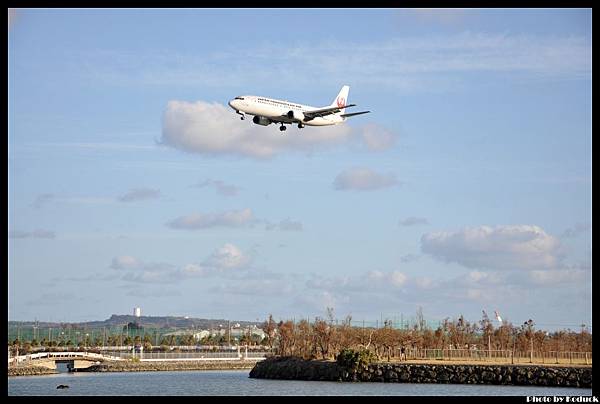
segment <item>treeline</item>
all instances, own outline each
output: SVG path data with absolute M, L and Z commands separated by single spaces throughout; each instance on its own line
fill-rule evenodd
M 62 338 L 56 339 L 48 339 L 44 336 L 41 340 L 33 339 L 21 339 L 16 338 L 12 341 L 8 341 L 9 349 L 13 355 L 17 352 L 24 354 L 34 352 L 42 348 L 59 351 L 63 349 L 71 349 L 84 348 L 89 351 L 104 346 L 143 346 L 144 350 L 149 351 L 156 348 L 160 351 L 166 351 L 175 346 L 194 346 L 198 345 L 209 346 L 226 346 L 232 343 L 251 347 L 256 346 L 260 346 L 264 339 L 249 333 L 238 338 L 229 337 L 227 334 L 209 336 L 198 340 L 191 334 L 163 336 L 159 338 L 155 335 L 150 333 L 142 335 L 131 336 L 124 334 L 113 334 L 104 336 L 99 332 L 100 335 L 92 337 L 88 335 L 79 339 Z
M 334 359 L 342 349 L 370 350 L 379 358 L 398 356 L 400 348 L 439 349 L 459 349 L 498 350 L 547 352 L 592 352 L 592 335 L 583 327 L 581 331 L 563 330 L 551 332 L 535 329 L 535 323 L 531 320 L 517 326 L 506 320 L 497 328 L 484 312 L 482 319 L 476 322 L 468 322 L 461 316 L 455 320 L 446 319 L 435 329 L 430 328 L 423 319 L 421 310 L 417 312 L 417 322 L 413 327 L 401 329 L 394 328 L 391 320 L 384 321 L 381 327 L 369 327 L 353 326 L 351 316 L 347 316 L 342 322 L 335 321 L 332 309 L 327 308 L 327 318 L 317 318 L 312 323 L 307 320 L 295 321 L 290 320 L 275 322 L 271 314 L 261 327 L 266 334 L 266 344 L 274 350 L 275 354 L 283 356 L 290 355 L 316 359 Z

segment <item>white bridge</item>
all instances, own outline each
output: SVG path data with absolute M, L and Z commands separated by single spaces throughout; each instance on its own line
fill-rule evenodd
M 8 358 L 8 366 L 15 366 L 21 364 L 34 364 L 54 369 L 56 369 L 56 363 L 67 363 L 70 369 L 79 369 L 86 368 L 105 361 L 123 361 L 130 360 L 134 358 L 141 362 L 184 361 L 262 361 L 271 353 L 267 352 L 247 352 L 241 353 L 238 348 L 237 352 L 142 352 L 134 353 L 123 351 L 101 353 L 67 351 L 63 352 L 43 352 L 12 357 Z
M 38 353 L 16 356 L 8 359 L 8 367 L 20 364 L 34 364 L 52 369 L 56 369 L 56 363 L 67 363 L 70 369 L 85 368 L 104 361 L 115 361 L 124 360 L 124 359 L 116 356 L 85 352 L 42 352 Z

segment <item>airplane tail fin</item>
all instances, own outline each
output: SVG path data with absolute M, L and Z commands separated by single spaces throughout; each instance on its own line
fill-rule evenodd
M 333 101 L 331 105 L 331 107 L 335 107 L 336 106 L 341 107 L 347 105 L 348 105 L 348 99 L 349 87 L 348 85 L 344 85 L 336 97 Z M 345 114 L 345 108 L 341 110 L 341 114 Z

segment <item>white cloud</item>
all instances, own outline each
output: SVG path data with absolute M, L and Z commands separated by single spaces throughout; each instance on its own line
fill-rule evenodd
M 346 81 L 354 86 L 397 91 L 438 91 L 452 80 L 451 73 L 492 72 L 523 72 L 545 76 L 574 77 L 589 76 L 591 69 L 590 39 L 580 35 L 557 36 L 475 32 L 464 31 L 460 33 L 413 36 L 393 36 L 383 40 L 371 41 L 325 40 L 318 43 L 281 43 L 274 41 L 257 46 L 231 48 L 203 54 L 164 51 L 160 52 L 134 53 L 102 50 L 66 55 L 74 69 L 83 63 L 88 69 L 76 71 L 91 76 L 91 80 L 129 85 L 156 86 L 210 86 L 235 89 L 253 82 L 269 84 L 275 75 L 281 81 L 300 88 L 339 81 L 341 72 Z M 421 15 L 447 21 L 459 15 L 456 11 L 434 10 Z M 273 64 L 273 55 L 277 55 L 277 63 Z M 382 64 L 382 54 L 386 60 Z
M 407 280 L 407 276 L 404 274 L 398 271 L 392 271 L 389 276 L 390 281 L 393 286 L 397 287 L 404 286 Z
M 118 256 L 113 258 L 109 268 L 121 271 L 119 275 L 122 280 L 130 282 L 155 283 L 170 283 L 179 282 L 187 279 L 216 277 L 223 276 L 244 270 L 249 269 L 252 259 L 250 255 L 246 254 L 238 247 L 230 243 L 226 243 L 215 251 L 200 264 L 196 263 L 189 263 L 179 267 L 166 263 L 162 263 L 144 262 L 135 257 L 127 255 Z
M 487 273 L 479 271 L 470 271 L 468 275 L 468 279 L 472 281 L 477 282 L 487 277 L 488 275 Z
M 370 124 L 357 129 L 345 124 L 323 127 L 306 127 L 298 133 L 280 133 L 275 124 L 268 127 L 256 125 L 249 120 L 241 121 L 230 107 L 217 103 L 198 101 L 194 103 L 182 101 L 169 101 L 163 119 L 162 143 L 169 146 L 188 152 L 214 156 L 240 156 L 261 159 L 268 159 L 285 152 L 312 152 L 340 145 L 358 142 L 371 151 L 383 151 L 393 147 L 396 141 L 396 134 L 376 124 Z M 217 191 L 226 194 L 237 190 L 222 183 L 211 181 L 199 186 L 214 185 Z M 291 131 L 300 131 L 292 126 Z
M 480 269 L 497 269 L 502 270 L 519 269 L 528 270 L 551 269 L 557 267 L 564 257 L 559 239 L 545 233 L 540 227 L 528 225 L 490 226 L 468 227 L 456 232 L 435 232 L 424 234 L 421 239 L 421 247 L 423 252 L 441 261 L 457 263 L 469 268 Z
M 414 281 L 415 285 L 420 289 L 429 289 L 435 286 L 435 284 L 434 280 L 429 277 L 418 277 L 414 279 Z
M 121 202 L 130 202 L 142 200 L 154 199 L 159 198 L 161 194 L 159 190 L 155 189 L 147 188 L 137 188 L 129 191 L 123 195 L 117 198 Z
M 311 291 L 297 295 L 294 304 L 297 307 L 304 307 L 310 310 L 322 312 L 324 310 L 329 307 L 336 309 L 342 303 L 346 303 L 349 301 L 348 297 L 327 291 L 328 290 L 321 290 L 319 291 Z
M 129 272 L 123 275 L 122 279 L 129 282 L 138 283 L 157 283 L 162 284 L 175 282 L 178 279 L 174 279 L 172 271 L 170 272 L 158 269 L 145 269 L 138 272 Z
M 549 286 L 563 285 L 573 283 L 579 283 L 577 282 L 585 283 L 586 280 L 591 280 L 591 271 L 587 270 L 563 268 L 558 270 L 535 270 L 530 272 L 529 275 L 530 279 L 534 284 L 542 286 L 546 285 Z
M 124 255 L 113 258 L 111 263 L 110 268 L 119 271 L 119 278 L 125 281 L 136 283 L 171 283 L 177 280 L 174 276 L 175 272 L 172 265 L 163 263 L 147 263 L 135 257 L 128 255 Z
M 213 267 L 220 271 L 223 271 L 239 269 L 247 266 L 250 262 L 250 257 L 246 255 L 235 245 L 228 243 L 215 251 L 213 253 L 206 261 L 206 265 Z
M 305 283 L 306 287 L 310 289 L 319 289 L 338 292 L 336 293 L 368 293 L 375 292 L 379 293 L 388 292 L 394 292 L 398 289 L 406 285 L 409 280 L 406 274 L 396 270 L 395 271 L 387 272 L 376 270 L 372 270 L 355 276 L 333 277 L 325 277 L 316 275 L 312 275 Z
M 235 210 L 217 213 L 213 213 L 205 214 L 199 213 L 178 217 L 167 223 L 168 226 L 174 229 L 196 230 L 201 229 L 215 227 L 243 227 L 253 225 L 256 220 L 251 209 L 247 208 L 242 210 Z
M 205 276 L 209 274 L 210 269 L 198 264 L 187 264 L 183 266 L 184 267 L 180 270 L 180 274 L 184 277 L 200 277 Z
M 376 291 L 381 292 L 388 291 L 405 286 L 408 278 L 405 274 L 399 271 L 384 272 L 382 271 L 375 270 L 367 272 L 367 273 L 351 280 L 346 284 L 351 285 L 350 289 Z
M 302 134 L 290 133 L 281 134 L 275 125 L 266 128 L 255 124 L 248 120 L 242 121 L 236 118 L 234 111 L 230 108 L 218 103 L 211 103 L 200 101 L 193 103 L 181 101 L 170 101 L 164 114 L 162 138 L 163 143 L 184 151 L 210 155 L 235 155 L 263 159 L 270 158 L 279 153 L 292 150 L 303 151 L 311 151 L 345 142 L 350 138 L 351 130 L 348 125 L 337 125 L 333 127 L 322 128 L 316 127 L 304 128 Z
M 333 183 L 333 187 L 337 190 L 349 190 L 368 191 L 391 187 L 398 184 L 394 174 L 380 174 L 375 172 L 368 168 L 362 167 L 354 167 L 343 171 L 336 177 Z
M 113 258 L 110 268 L 114 269 L 121 270 L 127 270 L 140 268 L 143 264 L 137 258 L 130 256 L 120 256 Z
M 479 289 L 474 289 L 470 288 L 466 290 L 466 297 L 469 299 L 477 301 L 482 301 L 486 300 L 486 297 L 489 301 L 489 296 L 486 292 L 485 290 Z

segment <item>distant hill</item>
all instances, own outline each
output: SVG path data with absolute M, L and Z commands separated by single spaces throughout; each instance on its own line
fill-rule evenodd
M 129 323 L 136 323 L 145 328 L 182 329 L 186 329 L 190 328 L 199 329 L 226 328 L 229 320 L 231 326 L 238 324 L 242 327 L 261 324 L 260 322 L 220 319 L 203 319 L 187 317 L 167 316 L 146 316 L 136 317 L 132 315 L 120 315 L 114 314 L 109 318 L 102 321 L 97 321 L 81 322 L 77 323 L 73 322 L 69 323 L 34 321 L 8 321 L 9 328 L 16 327 L 29 327 L 36 326 L 42 328 L 71 328 L 84 329 L 109 328 L 113 327 L 124 326 Z

